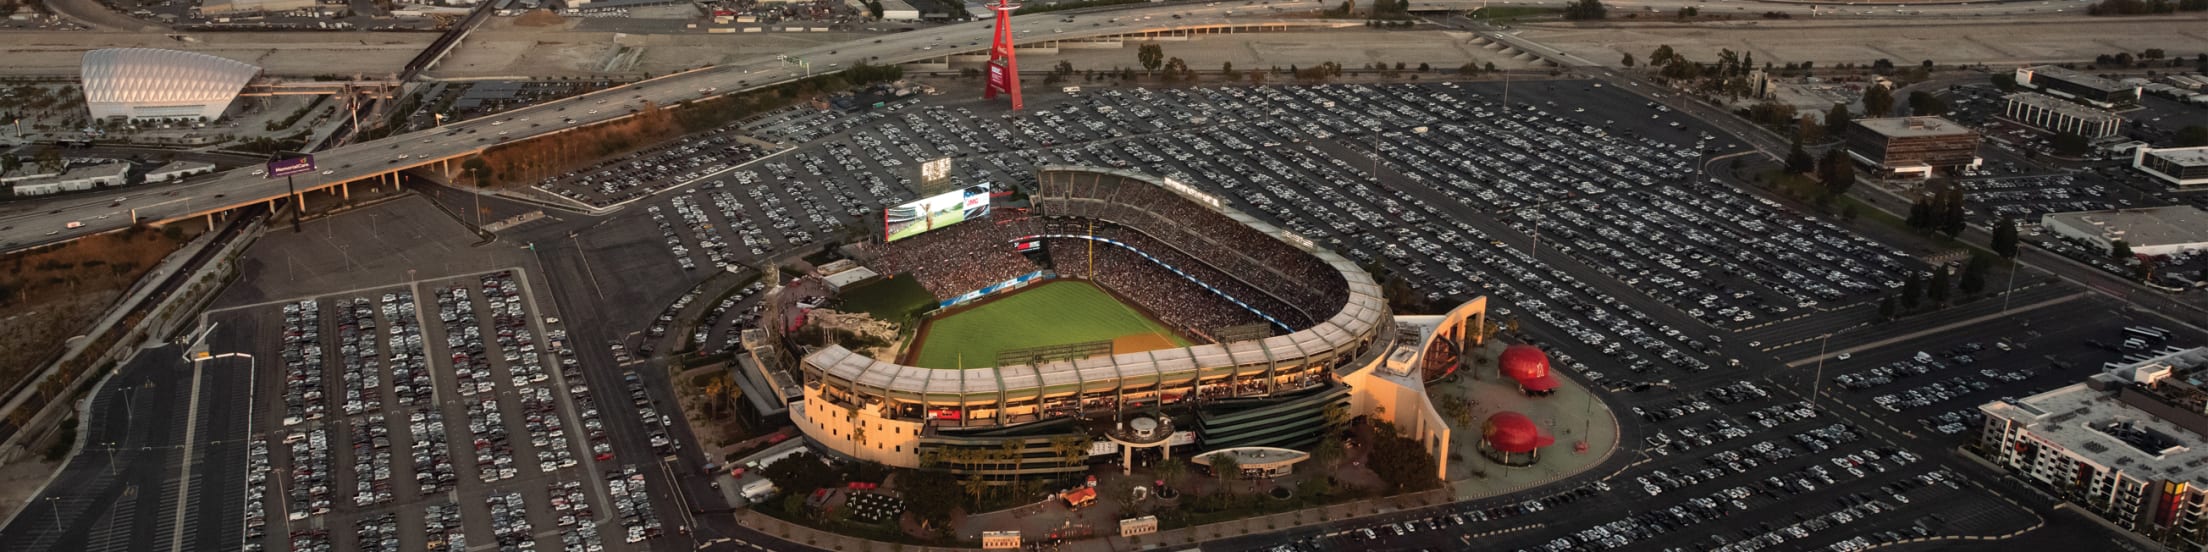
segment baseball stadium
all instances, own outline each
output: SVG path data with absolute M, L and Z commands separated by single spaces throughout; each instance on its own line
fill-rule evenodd
M 1238 447 L 1306 448 L 1352 416 L 1384 418 L 1446 459 L 1450 431 L 1425 396 L 1424 382 L 1454 369 L 1482 337 L 1485 299 L 1474 299 L 1443 315 L 1398 318 L 1390 313 L 1380 288 L 1365 270 L 1314 242 L 1225 206 L 1218 198 L 1171 179 L 1108 168 L 1049 166 L 1037 171 L 1038 188 L 1021 207 L 1000 205 L 981 217 L 865 246 L 860 261 L 889 278 L 866 285 L 902 287 L 924 305 L 902 347 L 860 354 L 835 342 L 801 351 L 802 401 L 791 405 L 790 418 L 812 441 L 839 454 L 894 466 L 939 469 L 993 479 L 1079 472 L 1094 460 L 1140 466 L 1164 458 Z M 1002 450 L 1013 445 L 1024 451 L 1018 462 L 968 462 L 959 449 Z

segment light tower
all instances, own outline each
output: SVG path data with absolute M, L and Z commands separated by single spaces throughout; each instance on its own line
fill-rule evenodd
M 986 71 L 985 99 L 994 99 L 1001 93 L 1008 95 L 1012 110 L 1020 110 L 1023 105 L 1020 88 L 1011 23 L 1012 13 L 1021 6 L 1010 0 L 1000 0 L 990 7 L 996 14 L 991 54 Z

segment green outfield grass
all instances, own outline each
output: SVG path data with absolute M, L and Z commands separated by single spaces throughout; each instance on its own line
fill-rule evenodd
M 879 320 L 905 325 L 916 315 L 933 309 L 938 302 L 916 279 L 909 275 L 900 274 L 844 289 L 839 295 L 843 302 L 843 310 L 868 313 Z
M 930 368 L 991 367 L 998 351 L 1043 346 L 1109 340 L 1134 334 L 1155 333 L 1182 347 L 1189 344 L 1170 330 L 1085 281 L 1060 280 L 1048 282 L 969 310 L 929 321 L 913 365 Z

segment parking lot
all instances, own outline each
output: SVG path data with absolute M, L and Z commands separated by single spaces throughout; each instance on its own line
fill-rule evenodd
M 558 319 L 541 317 L 521 271 L 498 271 L 224 310 L 210 315 L 220 329 L 212 349 L 243 351 L 257 359 L 255 437 L 248 451 L 245 535 L 248 549 L 300 549 L 326 543 L 343 550 L 470 550 L 496 545 L 497 550 L 622 550 L 658 530 L 659 522 L 641 493 L 641 474 L 614 454 L 588 385 L 567 385 L 581 377 Z
M 738 139 L 723 129 L 637 157 L 677 163 L 665 171 L 634 172 L 625 163 L 544 186 L 550 191 L 602 201 L 671 189 L 640 204 L 643 216 L 656 226 L 661 257 L 687 271 L 747 264 L 791 248 L 872 230 L 874 210 L 911 199 L 919 162 L 952 156 L 954 180 L 1025 192 L 1037 164 L 1066 163 L 1145 168 L 1193 184 L 1359 260 L 1388 266 L 1436 303 L 1493 294 L 1502 308 L 1556 323 L 1567 338 L 1644 373 L 1664 365 L 1706 370 L 1717 347 L 1692 326 L 1747 327 L 1870 299 L 1896 285 L 1909 263 L 1890 249 L 1699 178 L 1698 161 L 1740 150 L 1693 121 L 1596 82 L 1521 84 L 1520 95 L 1545 99 L 1505 107 L 1500 84 L 1286 86 L 1181 90 L 1101 90 L 1038 105 L 1017 116 L 969 101 L 908 98 L 857 114 L 789 109 L 739 126 L 755 139 L 793 148 L 768 159 L 723 167 L 711 150 Z M 1535 257 L 1559 252 L 1597 273 L 1617 276 L 1629 288 L 1661 300 L 1689 318 L 1651 316 Z M 596 175 L 626 175 L 609 196 Z M 1371 156 L 1374 139 L 1387 145 Z

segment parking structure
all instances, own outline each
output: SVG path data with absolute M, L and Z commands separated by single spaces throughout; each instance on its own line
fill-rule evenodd
M 247 549 L 312 549 L 323 544 L 346 550 L 462 550 L 490 545 L 502 550 L 627 550 L 643 539 L 625 539 L 632 524 L 640 535 L 659 522 L 638 492 L 644 476 L 617 465 L 591 390 L 583 384 L 563 331 L 539 318 L 519 271 L 499 271 L 217 312 L 212 322 L 266 335 L 248 337 L 262 361 L 256 425 L 264 429 L 248 449 Z

